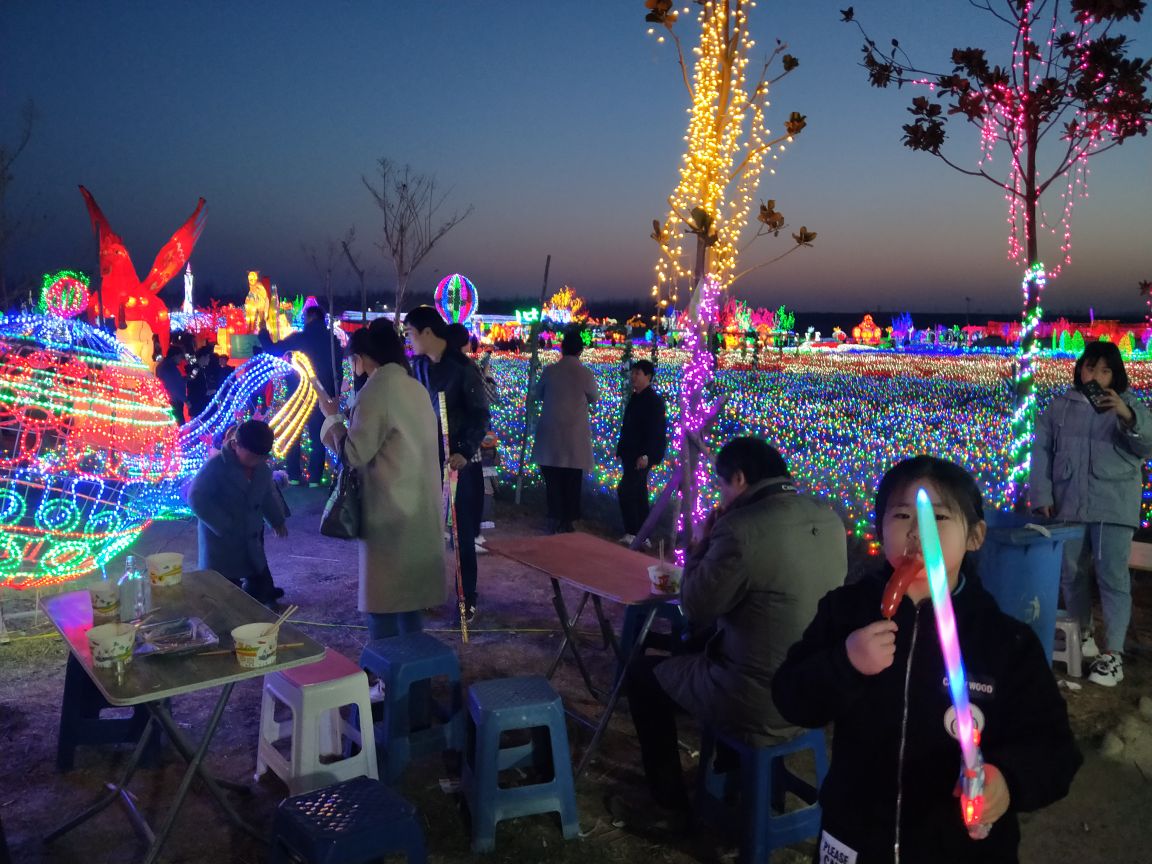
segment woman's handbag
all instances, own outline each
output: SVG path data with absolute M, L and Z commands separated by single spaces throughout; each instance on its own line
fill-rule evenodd
M 359 481 L 356 470 L 343 462 L 337 474 L 335 484 L 324 509 L 320 531 L 322 535 L 339 539 L 356 539 L 360 536 L 362 499 Z

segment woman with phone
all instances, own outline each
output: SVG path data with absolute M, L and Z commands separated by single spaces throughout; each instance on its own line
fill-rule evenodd
M 1054 398 L 1037 423 L 1031 461 L 1030 500 L 1033 511 L 1045 517 L 1085 525 L 1085 533 L 1078 539 L 1065 541 L 1061 585 L 1066 610 L 1080 623 L 1083 657 L 1093 660 L 1088 680 L 1104 686 L 1114 686 L 1123 680 L 1122 654 L 1131 615 L 1129 558 L 1134 530 L 1139 526 L 1143 463 L 1152 456 L 1152 413 L 1131 393 L 1121 354 L 1114 343 L 1096 341 L 1088 344 L 1074 366 L 1073 387 Z M 1100 594 L 1104 625 L 1104 649 L 1101 653 L 1094 638 L 1089 568 L 1093 569 Z

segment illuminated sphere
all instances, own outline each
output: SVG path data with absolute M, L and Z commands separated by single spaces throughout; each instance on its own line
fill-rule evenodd
M 178 433 L 163 386 L 142 362 L 115 339 L 81 321 L 49 316 L 28 315 L 0 318 L 0 586 L 20 589 L 64 582 L 100 567 L 131 544 L 153 517 L 147 498 L 156 487 L 179 473 Z
M 87 308 L 90 299 L 89 278 L 82 273 L 66 270 L 44 275 L 42 282 L 39 311 L 63 318 L 74 318 Z
M 460 274 L 451 274 L 440 281 L 435 292 L 435 306 L 443 318 L 450 323 L 467 323 L 477 309 L 478 297 L 474 284 L 466 277 Z

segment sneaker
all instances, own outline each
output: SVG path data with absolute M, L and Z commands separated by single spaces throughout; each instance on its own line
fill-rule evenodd
M 624 545 L 631 545 L 635 538 L 634 534 L 627 533 L 619 538 L 618 542 Z
M 384 681 L 377 679 L 370 688 L 370 703 L 382 703 L 385 699 L 385 694 Z
M 477 555 L 484 555 L 489 554 L 487 549 L 481 543 L 477 542 L 474 545 L 475 551 Z
M 1113 687 L 1123 681 L 1123 672 L 1122 657 L 1119 653 L 1105 652 L 1098 657 L 1091 667 L 1089 680 L 1101 686 Z
M 1092 634 L 1082 638 L 1081 649 L 1081 657 L 1086 660 L 1099 658 L 1100 652 Z
M 477 608 L 476 604 L 472 604 L 466 607 L 464 618 L 464 623 L 470 624 L 473 622 L 477 612 Z
M 645 538 L 641 545 L 643 549 L 648 550 L 652 549 L 653 544 L 649 538 Z
M 482 546 L 486 544 L 486 539 L 483 534 L 478 534 L 475 538 L 475 542 L 478 546 Z
M 481 522 L 480 526 L 482 530 L 489 529 L 494 529 L 495 525 L 493 521 L 486 521 Z

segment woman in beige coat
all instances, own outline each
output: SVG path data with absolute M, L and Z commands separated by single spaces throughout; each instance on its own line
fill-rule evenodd
M 319 393 L 319 407 L 326 417 L 321 434 L 323 442 L 359 473 L 362 500 L 358 607 L 365 615 L 370 638 L 374 639 L 422 629 L 422 609 L 441 605 L 446 600 L 441 513 L 442 501 L 436 419 L 424 387 L 410 376 L 402 343 L 388 321 L 380 320 L 370 328 L 354 331 L 347 346 L 354 376 L 369 376 L 356 397 L 349 421 L 340 414 L 338 403 L 325 393 Z

